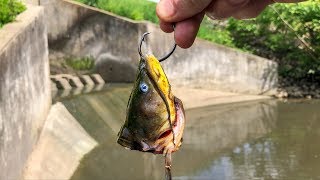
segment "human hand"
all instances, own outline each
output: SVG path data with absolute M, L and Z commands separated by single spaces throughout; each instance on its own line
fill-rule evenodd
M 189 48 L 193 44 L 201 22 L 205 14 L 209 17 L 213 19 L 222 19 L 226 18 L 233 17 L 237 19 L 245 19 L 252 18 L 257 16 L 270 4 L 277 2 L 282 3 L 286 3 L 299 2 L 304 0 L 161 0 L 157 6 L 157 14 L 160 20 L 160 28 L 165 32 L 169 33 L 174 31 L 175 35 L 175 40 L 176 44 L 182 48 Z M 172 28 L 174 23 L 175 25 L 175 29 Z

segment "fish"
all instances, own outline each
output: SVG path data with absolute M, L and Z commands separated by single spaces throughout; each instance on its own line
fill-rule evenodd
M 118 134 L 118 138 L 117 142 L 121 145 L 132 150 L 136 150 L 144 152 L 148 152 L 156 154 L 168 154 L 179 150 L 183 140 L 182 138 L 185 125 L 185 113 L 182 101 L 173 95 L 169 81 L 158 59 L 153 54 L 146 54 L 144 57 L 140 58 L 137 75 L 127 106 L 127 114 L 125 122 Z
M 185 113 L 182 101 L 173 95 L 169 81 L 158 59 L 153 54 L 146 54 L 145 56 L 140 58 L 139 66 L 135 82 L 127 106 L 126 119 L 118 134 L 118 143 L 126 148 L 143 152 L 147 152 L 155 154 L 163 154 L 165 157 L 165 174 L 167 180 L 172 180 L 171 169 L 171 154 L 174 152 L 179 150 L 183 140 L 183 133 L 185 125 Z

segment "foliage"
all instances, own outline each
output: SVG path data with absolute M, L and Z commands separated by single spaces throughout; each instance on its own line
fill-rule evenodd
M 231 36 L 230 32 L 225 30 L 225 27 L 226 23 L 222 21 L 213 21 L 206 17 L 205 18 L 200 27 L 199 31 L 197 35 L 198 37 L 206 40 L 231 47 L 235 47 L 234 42 L 233 44 L 233 39 Z
M 155 12 L 156 8 L 156 4 L 152 2 L 150 2 L 146 0 L 77 0 L 88 5 L 96 7 L 122 16 L 127 17 L 134 20 L 147 20 L 156 23 L 158 23 L 158 19 Z
M 20 13 L 24 11 L 26 8 L 20 1 L 14 0 L 0 0 L 0 28 L 5 24 L 14 21 L 16 16 Z
M 91 70 L 94 66 L 94 59 L 91 57 L 84 57 L 82 58 L 70 58 L 66 59 L 66 61 L 67 65 L 74 69 L 75 70 Z
M 315 1 L 309 1 L 297 4 L 276 4 L 271 8 L 266 9 L 262 14 L 253 20 L 239 21 L 231 18 L 228 22 L 227 29 L 231 34 L 231 36 L 236 47 L 247 50 L 261 56 L 276 60 L 279 62 L 279 71 L 280 75 L 298 80 L 302 79 L 311 81 L 320 80 L 320 7 L 319 0 Z M 301 42 L 298 37 L 301 37 L 305 43 Z M 288 23 L 286 24 L 282 21 L 284 20 Z M 292 27 L 291 29 L 288 25 Z

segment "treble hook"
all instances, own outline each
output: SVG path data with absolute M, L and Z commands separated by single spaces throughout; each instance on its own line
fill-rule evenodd
M 142 44 L 145 39 L 145 35 L 146 37 L 149 33 L 150 35 L 150 32 L 147 32 L 143 34 L 141 40 L 140 39 L 140 44 L 138 48 L 138 51 L 141 57 L 143 57 L 141 50 L 141 48 Z M 165 60 L 172 55 L 173 51 L 174 52 L 176 48 L 176 43 L 174 43 L 174 45 L 172 49 L 168 54 L 163 57 L 159 59 L 159 62 L 161 62 Z

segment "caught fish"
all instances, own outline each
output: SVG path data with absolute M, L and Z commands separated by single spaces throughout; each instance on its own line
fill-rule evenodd
M 138 71 L 132 92 L 131 93 L 127 108 L 127 115 L 126 120 L 119 133 L 117 142 L 121 145 L 132 150 L 136 150 L 144 152 L 148 152 L 156 154 L 164 154 L 165 158 L 165 162 L 167 179 L 171 179 L 171 153 L 178 150 L 182 143 L 182 137 L 185 124 L 185 115 L 183 105 L 180 99 L 179 99 L 172 94 L 171 87 L 164 71 L 158 59 L 154 55 L 150 54 L 142 55 L 141 50 L 141 44 L 146 34 L 144 34 L 140 44 L 139 52 L 141 56 Z M 166 57 L 161 59 L 162 60 L 166 59 L 168 55 Z

